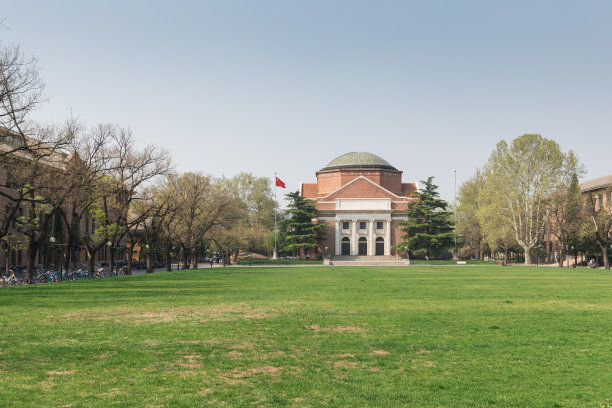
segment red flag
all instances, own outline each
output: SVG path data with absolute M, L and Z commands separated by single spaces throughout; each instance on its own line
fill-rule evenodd
M 277 177 L 276 178 L 276 186 L 283 188 L 286 188 L 285 183 Z

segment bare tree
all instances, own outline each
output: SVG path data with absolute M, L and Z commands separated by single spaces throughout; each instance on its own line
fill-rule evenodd
M 111 157 L 108 175 L 110 181 L 114 187 L 114 195 L 113 199 L 106 198 L 104 204 L 106 217 L 119 227 L 113 233 L 109 233 L 107 239 L 111 243 L 108 260 L 111 271 L 114 266 L 114 259 L 116 248 L 123 237 L 127 235 L 131 228 L 141 222 L 141 219 L 129 217 L 129 210 L 132 203 L 140 198 L 139 193 L 150 183 L 159 177 L 168 174 L 171 168 L 171 163 L 168 150 L 150 145 L 141 150 L 137 150 L 131 130 L 117 127 L 111 135 L 113 145 L 110 153 Z
M 0 44 L 0 127 L 2 131 L 0 137 L 12 148 L 2 151 L 0 155 L 6 155 L 18 150 L 25 151 L 37 148 L 41 145 L 56 145 L 53 139 L 55 135 L 51 134 L 40 133 L 35 125 L 28 121 L 29 114 L 39 106 L 44 100 L 43 96 L 44 84 L 40 78 L 35 58 L 26 58 L 16 46 L 4 46 Z

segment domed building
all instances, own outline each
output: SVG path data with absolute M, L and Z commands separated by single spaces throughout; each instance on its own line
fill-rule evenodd
M 400 222 L 406 220 L 405 210 L 410 200 L 409 196 L 417 190 L 417 183 L 402 183 L 402 172 L 377 155 L 365 152 L 352 152 L 337 157 L 316 173 L 317 183 L 300 183 L 300 193 L 303 197 L 315 200 L 318 213 L 317 223 L 329 223 L 325 233 L 326 242 L 321 245 L 320 252 L 324 252 L 326 248 L 329 253 L 337 256 L 344 255 L 389 256 L 395 252 L 390 248 L 400 241 L 401 233 Z

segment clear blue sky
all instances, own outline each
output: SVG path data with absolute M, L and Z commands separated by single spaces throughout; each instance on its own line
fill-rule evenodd
M 510 140 L 524 133 L 539 133 L 558 142 L 564 150 L 574 149 L 588 170 L 587 179 L 611 174 L 612 117 L 612 2 L 608 1 L 232 1 L 21 1 L 4 4 L 0 9 L 0 41 L 19 45 L 24 54 L 36 56 L 41 66 L 49 101 L 35 116 L 44 121 L 61 121 L 72 113 L 86 123 L 112 122 L 131 127 L 140 144 L 153 143 L 170 148 L 178 170 L 230 176 L 241 171 L 272 177 L 275 170 L 293 191 L 300 181 L 314 182 L 316 171 L 341 154 L 352 151 L 368 151 L 379 155 L 404 172 L 405 183 L 434 176 L 444 198 L 453 199 L 453 170 L 457 171 L 458 185 L 484 163 L 499 140 Z

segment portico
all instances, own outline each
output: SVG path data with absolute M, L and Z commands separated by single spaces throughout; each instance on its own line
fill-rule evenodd
M 335 219 L 335 255 L 391 255 L 390 237 L 391 233 L 391 221 L 390 214 L 372 214 L 365 217 L 361 214 L 339 214 Z M 350 252 L 342 254 L 341 242 L 349 242 Z M 383 253 L 377 253 L 376 248 L 376 243 L 383 243 Z M 365 242 L 366 251 L 360 249 L 359 244 Z

